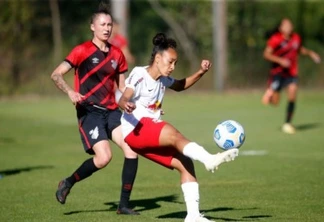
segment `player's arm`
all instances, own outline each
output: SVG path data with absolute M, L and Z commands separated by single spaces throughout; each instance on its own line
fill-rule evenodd
M 168 88 L 170 88 L 176 91 L 182 91 L 187 89 L 196 83 L 210 68 L 212 64 L 211 64 L 209 60 L 202 60 L 200 69 L 196 72 L 190 76 L 180 80 L 174 80 L 173 84 Z
M 273 48 L 269 46 L 268 46 L 264 49 L 263 56 L 264 58 L 269 61 L 272 62 L 276 63 L 283 67 L 288 68 L 290 65 L 290 61 L 288 59 L 282 58 L 273 54 Z
M 308 49 L 303 46 L 300 49 L 300 54 L 308 56 L 316 63 L 320 63 L 321 62 L 321 58 L 320 57 L 317 53 L 312 50 Z
M 132 97 L 134 93 L 134 90 L 132 88 L 128 87 L 127 86 L 123 93 L 118 103 L 119 107 L 127 113 L 131 113 L 136 107 L 134 103 L 130 102 L 130 100 Z
M 116 83 L 119 90 L 122 92 L 125 90 L 125 74 L 123 73 L 119 73 L 121 74 L 117 75 L 116 79 Z
M 72 69 L 71 65 L 68 62 L 64 61 L 52 72 L 51 77 L 51 78 L 55 84 L 60 90 L 68 95 L 72 102 L 74 104 L 82 100 L 83 96 L 80 94 L 74 91 L 66 82 L 63 77 L 66 74 Z

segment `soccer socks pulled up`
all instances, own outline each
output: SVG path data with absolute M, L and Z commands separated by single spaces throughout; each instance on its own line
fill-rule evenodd
M 77 182 L 82 180 L 90 176 L 95 172 L 99 170 L 100 169 L 96 167 L 94 163 L 93 158 L 90 158 L 83 162 L 83 164 L 69 177 L 65 179 L 73 186 L 76 182 Z
M 295 106 L 295 102 L 293 101 L 289 101 L 291 102 L 288 102 L 286 114 L 286 123 L 290 123 L 293 115 L 294 114 Z
M 200 214 L 199 209 L 199 186 L 197 182 L 186 182 L 188 183 L 183 183 L 181 186 L 183 192 L 184 198 L 186 204 L 187 212 L 187 217 L 185 218 L 194 218 L 199 217 Z
M 189 142 L 183 149 L 183 154 L 188 157 L 194 160 L 197 160 L 203 163 L 205 163 L 212 158 L 212 155 L 208 152 L 201 146 L 194 142 Z
M 124 161 L 122 173 L 122 183 L 121 194 L 120 199 L 119 208 L 126 207 L 128 207 L 128 205 L 131 193 L 135 179 L 137 171 L 138 165 L 138 158 L 134 159 L 125 158 Z

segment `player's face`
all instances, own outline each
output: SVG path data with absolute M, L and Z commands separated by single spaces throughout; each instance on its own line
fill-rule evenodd
M 291 21 L 288 19 L 283 19 L 281 23 L 279 28 L 280 32 L 287 36 L 291 34 L 293 30 L 293 26 Z
M 92 24 L 91 25 L 91 29 L 95 35 L 93 36 L 101 41 L 108 41 L 109 38 L 111 34 L 113 25 L 112 19 L 110 15 L 101 13 L 102 14 L 97 15 Z
M 162 76 L 169 76 L 174 71 L 177 61 L 177 53 L 173 48 L 169 48 L 161 53 L 162 54 L 158 54 L 157 61 L 158 70 L 159 70 Z

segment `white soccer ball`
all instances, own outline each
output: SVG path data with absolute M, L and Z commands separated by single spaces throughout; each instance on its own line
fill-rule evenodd
M 221 149 L 226 150 L 233 148 L 238 148 L 243 145 L 243 144 L 245 140 L 245 134 L 244 129 L 241 124 L 236 121 L 232 120 L 226 120 L 217 125 L 214 131 L 213 138 L 216 143 Z

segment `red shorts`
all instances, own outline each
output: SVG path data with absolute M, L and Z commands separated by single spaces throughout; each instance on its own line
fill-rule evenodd
M 171 147 L 161 147 L 159 144 L 159 140 L 160 134 L 166 122 L 160 120 L 156 120 L 151 118 L 143 117 L 139 122 L 135 128 L 131 133 L 126 136 L 125 141 L 131 148 L 135 152 L 142 156 L 168 168 L 173 169 L 171 162 L 174 157 L 177 153 L 177 150 Z

